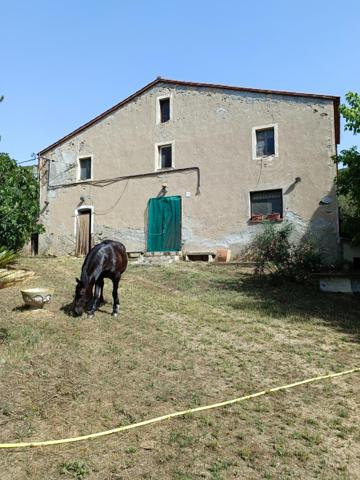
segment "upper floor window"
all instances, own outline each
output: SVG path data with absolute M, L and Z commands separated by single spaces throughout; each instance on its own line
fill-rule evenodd
M 275 153 L 274 130 L 273 126 L 272 128 L 261 130 L 256 130 L 256 153 L 258 157 L 263 156 L 273 155 Z
M 280 220 L 283 216 L 283 206 L 282 189 L 277 189 L 275 190 L 271 190 L 252 192 L 250 193 L 251 213 L 251 221 L 261 221 L 266 219 L 273 220 Z
M 164 145 L 158 146 L 158 168 L 161 169 L 169 168 L 173 167 L 173 161 L 172 146 L 173 145 L 169 144 L 168 145 Z
M 91 179 L 92 173 L 92 164 L 91 166 L 92 161 L 91 157 L 84 157 L 79 159 L 79 180 L 84 181 L 82 180 L 87 180 Z
M 166 123 L 172 119 L 173 113 L 172 98 L 172 94 L 168 95 L 166 95 L 157 97 L 156 100 L 156 123 L 159 124 Z
M 160 114 L 160 123 L 164 123 L 170 120 L 170 98 L 164 98 L 159 100 Z
M 260 127 L 253 127 L 253 158 L 257 159 L 265 157 L 271 157 L 279 155 L 278 154 L 277 125 L 276 124 L 272 125 L 267 125 Z

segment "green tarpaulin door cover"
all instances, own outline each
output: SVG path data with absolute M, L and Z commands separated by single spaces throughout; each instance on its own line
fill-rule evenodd
M 151 198 L 148 203 L 148 235 L 147 250 L 151 252 L 160 251 L 181 251 L 181 196 L 170 196 L 170 197 Z

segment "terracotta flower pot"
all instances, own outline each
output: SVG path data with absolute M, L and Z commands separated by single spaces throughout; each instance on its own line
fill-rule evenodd
M 252 215 L 251 220 L 251 222 L 257 223 L 255 222 L 260 222 L 264 221 L 266 217 L 264 216 L 266 215 L 260 214 L 254 214 L 256 215 Z
M 274 213 L 267 215 L 267 219 L 271 221 L 276 221 L 281 220 L 281 214 L 279 213 Z
M 217 249 L 216 254 L 215 261 L 220 262 L 229 262 L 230 260 L 231 254 L 231 250 L 229 249 Z

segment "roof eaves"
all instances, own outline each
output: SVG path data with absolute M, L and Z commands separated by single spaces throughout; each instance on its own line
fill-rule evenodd
M 165 83 L 185 86 L 216 89 L 237 91 L 244 92 L 256 93 L 265 94 L 270 94 L 283 96 L 287 96 L 304 97 L 325 99 L 335 101 L 341 97 L 336 96 L 320 94 L 297 92 L 277 90 L 262 89 L 243 87 L 232 86 L 220 84 L 201 83 L 167 79 L 159 77 L 158 80 L 159 83 Z

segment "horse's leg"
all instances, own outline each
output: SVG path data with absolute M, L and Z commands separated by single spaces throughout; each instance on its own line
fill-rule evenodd
M 119 313 L 120 303 L 120 301 L 118 293 L 118 288 L 121 276 L 120 276 L 113 279 L 113 289 L 112 293 L 113 297 L 113 307 L 112 316 L 113 316 L 117 317 Z
M 103 278 L 100 280 L 99 281 L 101 289 L 99 304 L 100 306 L 105 304 L 105 301 L 103 295 L 104 284 L 104 280 Z
M 100 300 L 101 289 L 101 285 L 100 282 L 96 282 L 95 284 L 95 288 L 93 300 L 92 305 L 89 311 L 88 312 L 88 318 L 92 318 L 94 316 L 95 312 L 98 307 Z

